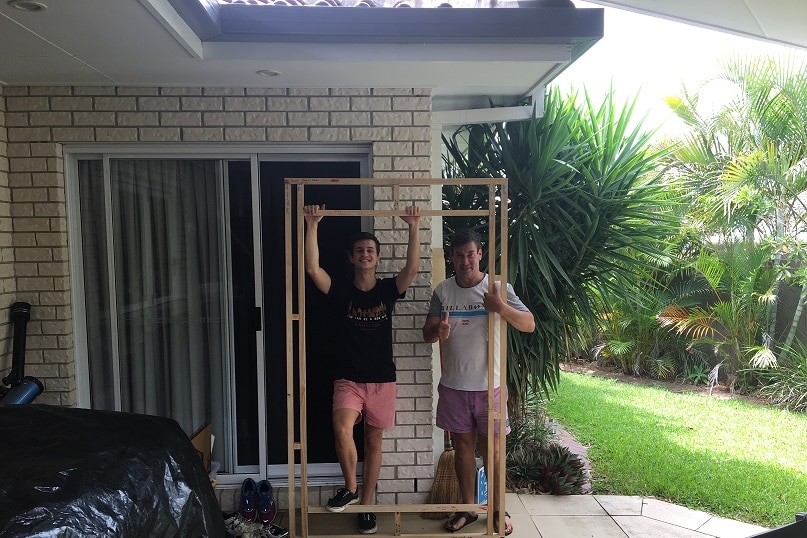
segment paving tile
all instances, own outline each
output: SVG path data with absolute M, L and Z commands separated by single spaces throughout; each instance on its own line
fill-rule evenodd
M 522 501 L 522 496 L 514 493 L 506 493 L 505 500 L 506 505 L 506 509 L 511 515 L 518 514 L 527 514 L 527 510 Z
M 607 514 L 597 516 L 533 516 L 532 518 L 542 538 L 628 538 L 626 534 Z
M 697 532 L 697 531 L 641 516 L 615 516 L 613 519 L 629 538 L 645 538 L 652 537 L 675 538 L 714 538 L 707 534 Z
M 612 516 L 619 515 L 638 516 L 642 515 L 643 501 L 643 497 L 639 496 L 627 496 L 605 495 L 594 495 L 594 497 L 607 513 Z
M 698 531 L 721 538 L 745 538 L 769 529 L 767 528 L 738 521 L 715 517 L 711 517 L 704 525 L 697 529 Z
M 698 511 L 655 499 L 649 498 L 645 498 L 643 502 L 642 515 L 646 517 L 688 529 L 694 530 L 699 528 L 707 522 L 712 516 L 703 512 Z
M 525 511 L 517 513 L 510 511 L 509 504 L 508 502 L 508 511 L 511 515 L 511 520 L 513 527 L 513 532 L 509 538 L 542 538 L 542 537 L 531 516 Z
M 607 515 L 605 511 L 593 496 L 589 495 L 523 495 L 521 500 L 529 514 L 534 516 L 541 515 L 569 515 L 582 516 L 589 515 L 594 516 L 601 515 Z

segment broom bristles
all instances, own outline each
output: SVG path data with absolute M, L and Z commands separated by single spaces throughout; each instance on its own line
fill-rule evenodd
M 453 448 L 443 451 L 439 459 L 435 478 L 431 490 L 426 498 L 425 504 L 459 504 L 462 500 L 459 488 L 459 484 L 454 466 L 455 458 L 455 453 Z M 446 519 L 451 513 L 448 512 L 423 512 L 422 517 L 428 519 Z

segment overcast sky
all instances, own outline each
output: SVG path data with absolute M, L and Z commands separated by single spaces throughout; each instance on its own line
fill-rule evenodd
M 617 9 L 605 7 L 604 37 L 560 75 L 550 86 L 566 89 L 572 86 L 579 89 L 585 88 L 595 97 L 604 95 L 612 82 L 620 102 L 638 93 L 640 97 L 636 112 L 648 112 L 649 121 L 663 124 L 663 130 L 670 134 L 681 127 L 662 100 L 665 96 L 678 95 L 683 82 L 688 88 L 695 89 L 699 83 L 712 77 L 719 72 L 720 62 L 737 54 L 752 56 L 763 54 L 794 56 L 807 62 L 807 51 L 764 42 Z M 603 7 L 576 0 L 577 7 Z M 714 90 L 719 95 L 722 90 Z

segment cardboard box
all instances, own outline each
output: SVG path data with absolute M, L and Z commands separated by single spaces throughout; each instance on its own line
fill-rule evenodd
M 212 447 L 212 425 L 208 423 L 197 430 L 191 437 L 191 442 L 202 460 L 205 471 L 209 473 L 210 471 L 210 463 Z

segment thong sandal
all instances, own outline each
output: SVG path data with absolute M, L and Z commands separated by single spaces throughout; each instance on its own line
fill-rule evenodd
M 456 532 L 462 529 L 466 526 L 478 520 L 478 515 L 467 512 L 457 512 L 445 523 L 444 528 L 451 532 Z M 461 519 L 464 519 L 464 522 L 461 526 L 457 527 L 458 524 Z
M 505 510 L 505 536 L 509 536 L 513 531 L 513 527 L 511 522 L 508 528 L 508 523 L 507 518 L 511 517 L 509 513 Z M 499 512 L 494 510 L 493 517 L 493 522 L 494 532 L 498 532 L 499 528 Z

